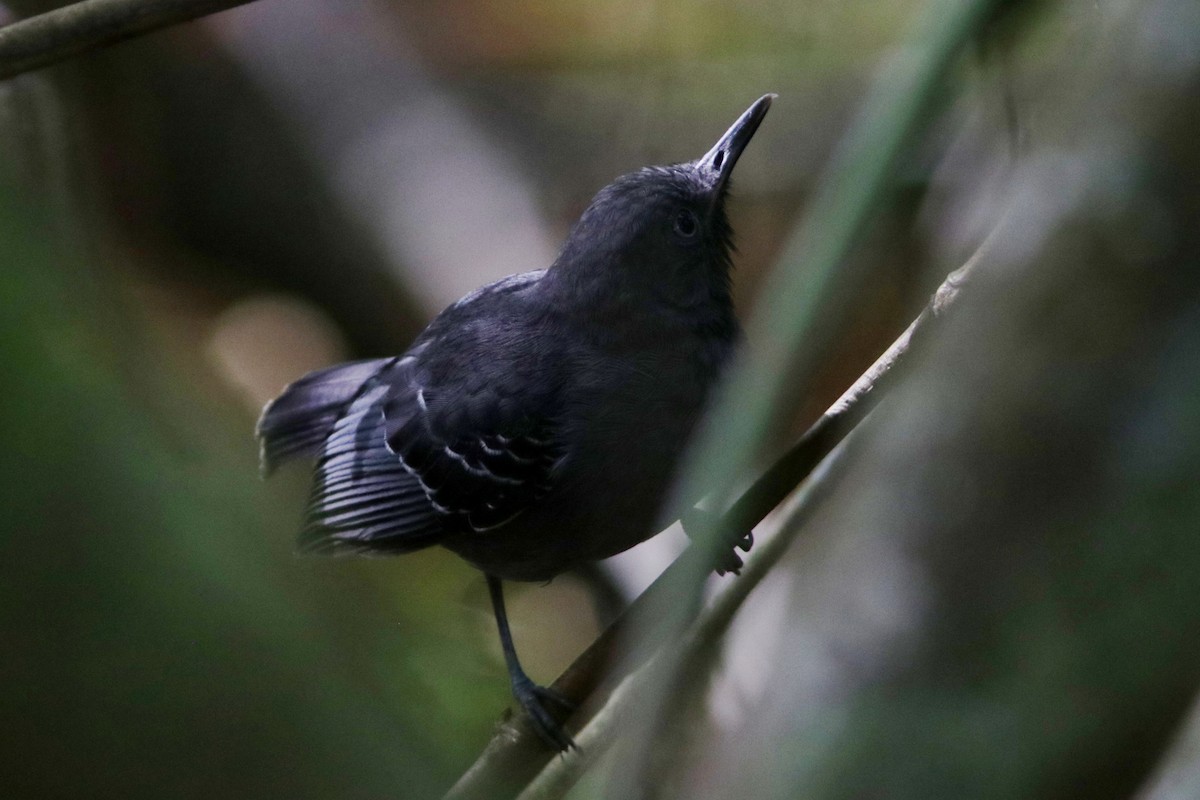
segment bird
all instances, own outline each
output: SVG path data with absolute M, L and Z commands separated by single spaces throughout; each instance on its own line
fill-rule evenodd
M 297 549 L 303 553 L 389 555 L 440 545 L 459 555 L 485 575 L 514 697 L 543 741 L 560 752 L 575 744 L 551 711 L 571 712 L 568 700 L 529 679 L 517 656 L 504 605 L 503 581 L 545 582 L 567 570 L 620 553 L 654 535 L 663 499 L 688 440 L 741 335 L 731 296 L 733 241 L 726 208 L 732 170 L 777 96 L 769 93 L 753 103 L 700 159 L 644 168 L 619 177 L 598 192 L 572 227 L 554 262 L 546 269 L 516 274 L 477 289 L 440 312 L 402 355 L 339 364 L 304 375 L 266 405 L 256 427 L 263 477 L 290 459 L 315 459 L 314 478 Z M 735 571 L 742 561 L 732 552 L 727 568 Z

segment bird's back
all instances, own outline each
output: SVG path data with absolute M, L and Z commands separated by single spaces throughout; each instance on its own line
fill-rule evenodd
M 526 416 L 554 399 L 526 379 L 529 366 L 547 361 L 540 344 L 525 334 L 532 327 L 521 295 L 539 282 L 543 271 L 509 277 L 475 292 L 439 314 L 403 356 L 346 364 L 313 373 L 291 385 L 265 409 L 258 426 L 265 472 L 296 457 L 316 457 L 314 484 L 299 542 L 300 550 L 330 554 L 406 552 L 433 544 L 456 531 L 493 528 L 516 513 L 540 491 L 541 474 L 549 467 L 548 453 L 527 459 L 524 437 L 537 431 Z

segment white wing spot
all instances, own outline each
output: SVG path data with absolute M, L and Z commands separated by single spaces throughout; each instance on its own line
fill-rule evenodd
M 455 460 L 460 463 L 467 472 L 473 475 L 484 477 L 496 482 L 511 485 L 518 485 L 522 483 L 520 480 L 498 475 L 492 472 L 485 467 L 474 467 L 469 463 L 464 455 L 458 453 L 448 446 L 444 446 L 443 449 L 445 453 Z

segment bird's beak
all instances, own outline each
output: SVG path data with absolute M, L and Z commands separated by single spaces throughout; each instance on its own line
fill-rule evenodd
M 713 202 L 721 197 L 730 175 L 740 155 L 755 133 L 777 95 L 772 93 L 762 96 L 743 113 L 707 153 L 695 162 L 696 168 L 711 179 Z

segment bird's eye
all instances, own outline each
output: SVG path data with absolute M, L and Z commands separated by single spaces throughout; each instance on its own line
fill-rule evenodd
M 699 222 L 694 212 L 688 209 L 681 209 L 675 216 L 673 227 L 675 233 L 683 239 L 688 240 L 694 239 L 698 235 L 700 227 Z

